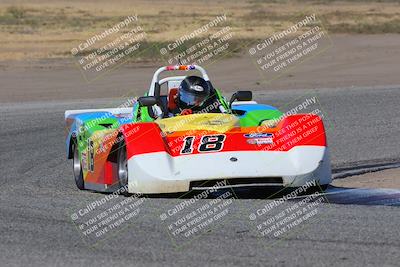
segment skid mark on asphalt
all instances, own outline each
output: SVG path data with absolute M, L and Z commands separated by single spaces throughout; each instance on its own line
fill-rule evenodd
M 365 205 L 375 205 L 396 206 L 400 206 L 400 189 L 387 189 L 379 188 L 375 189 L 367 188 L 350 188 L 329 186 L 323 195 L 328 203 L 332 204 Z M 282 198 L 283 194 L 275 195 L 278 189 L 265 188 L 263 189 L 254 190 L 238 189 L 235 190 L 236 197 L 239 199 L 255 199 L 276 200 Z M 286 199 L 293 201 L 300 201 L 310 195 L 308 194 L 304 194 L 296 197 L 288 198 Z M 213 198 L 218 197 L 223 191 L 218 190 L 209 197 Z
M 329 186 L 324 195 L 330 203 L 341 204 L 371 205 L 379 205 L 396 206 L 400 206 L 400 190 L 394 189 L 387 189 L 353 188 L 349 188 Z

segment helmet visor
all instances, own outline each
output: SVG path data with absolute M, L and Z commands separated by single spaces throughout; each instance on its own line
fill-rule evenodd
M 205 102 L 207 98 L 207 96 L 205 95 L 196 95 L 192 93 L 185 91 L 182 90 L 180 93 L 180 101 L 184 103 L 188 106 L 193 107 L 197 107 L 202 106 Z

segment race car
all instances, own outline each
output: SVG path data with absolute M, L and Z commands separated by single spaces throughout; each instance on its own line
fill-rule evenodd
M 154 74 L 148 92 L 130 106 L 104 109 L 69 110 L 64 113 L 67 127 L 66 150 L 68 159 L 72 159 L 75 182 L 78 188 L 103 192 L 114 192 L 123 188 L 129 193 L 151 194 L 156 193 L 174 193 L 211 188 L 227 188 L 269 186 L 298 187 L 313 182 L 326 187 L 331 181 L 331 165 L 323 121 L 316 113 L 287 115 L 272 106 L 258 103 L 252 100 L 252 91 L 239 91 L 233 94 L 229 101 L 224 98 L 220 90 L 213 86 L 204 68 L 197 65 L 176 65 L 161 67 Z M 188 75 L 160 78 L 161 73 L 170 71 L 199 72 L 210 89 L 212 107 L 201 112 L 186 114 L 173 114 L 171 110 L 181 83 Z

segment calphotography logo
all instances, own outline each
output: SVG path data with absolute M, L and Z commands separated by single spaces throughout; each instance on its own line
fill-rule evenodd
M 159 217 L 169 236 L 173 245 L 177 248 L 180 248 L 187 245 L 194 240 L 211 231 L 218 232 L 218 227 L 229 218 L 232 211 L 233 200 L 235 196 L 233 192 L 229 190 L 216 195 L 218 188 L 225 187 L 229 187 L 225 181 L 219 181 L 210 186 L 205 182 L 199 185 L 205 190 L 198 193 L 193 191 L 194 196 L 189 198 L 183 197 L 185 198 L 180 199 L 179 203 L 167 208 Z
M 126 198 L 119 195 L 122 193 L 127 191 L 127 187 L 123 187 L 111 194 L 87 204 L 88 205 L 76 209 L 70 216 L 78 232 L 80 232 L 83 241 L 91 246 L 96 246 L 100 241 L 104 241 L 110 238 L 134 223 L 140 215 L 144 207 L 146 200 L 141 194 L 136 194 Z
M 207 65 L 230 53 L 234 50 L 233 44 L 231 42 L 235 35 L 235 33 L 232 29 L 227 14 L 221 14 L 210 20 L 206 23 L 199 27 L 187 32 L 172 42 L 170 42 L 159 50 L 161 56 L 166 60 L 167 64 L 190 64 Z
M 332 42 L 328 36 L 326 31 L 315 13 L 305 16 L 300 20 L 294 23 L 289 27 L 279 32 L 275 32 L 270 36 L 261 42 L 252 45 L 248 50 L 250 56 L 255 62 L 259 71 L 265 78 L 267 83 L 280 77 L 284 74 L 292 70 L 304 61 L 320 54 L 332 46 Z
M 81 70 L 83 76 L 89 83 L 105 73 L 125 62 L 130 57 L 136 54 L 143 49 L 143 43 L 145 40 L 147 35 L 143 28 L 139 23 L 139 15 L 129 15 L 123 20 L 109 28 L 89 38 L 71 50 L 71 54 L 77 58 L 78 66 Z

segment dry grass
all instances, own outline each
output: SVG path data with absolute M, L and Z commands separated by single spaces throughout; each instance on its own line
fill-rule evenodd
M 0 60 L 14 60 L 69 57 L 71 48 L 94 34 L 98 33 L 120 21 L 128 15 L 138 14 L 140 22 L 147 34 L 147 39 L 151 45 L 170 41 L 206 23 L 218 15 L 226 13 L 228 17 L 227 25 L 231 26 L 235 34 L 235 39 L 238 47 L 242 40 L 252 40 L 265 38 L 274 31 L 282 30 L 308 13 L 315 12 L 322 21 L 330 33 L 355 33 L 359 34 L 390 33 L 400 33 L 400 4 L 395 0 L 367 1 L 359 1 L 353 0 L 341 1 L 319 0 L 312 1 L 302 0 L 277 0 L 268 2 L 253 0 L 240 2 L 227 0 L 211 1 L 161 1 L 136 1 L 132 3 L 128 1 L 41 1 L 32 0 L 20 2 L 16 1 L 2 2 L 0 6 Z M 143 59 L 155 57 L 159 54 L 150 49 Z M 221 29 L 222 24 L 214 30 Z

